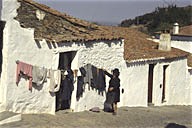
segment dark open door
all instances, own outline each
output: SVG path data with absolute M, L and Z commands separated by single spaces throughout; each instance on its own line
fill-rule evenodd
M 164 65 L 163 68 L 163 84 L 162 97 L 162 103 L 165 102 L 165 95 L 166 81 L 166 70 L 168 66 L 169 65 Z
M 61 76 L 61 82 L 60 89 L 57 93 L 56 91 L 56 111 L 60 110 L 69 109 L 70 109 L 71 101 L 71 95 L 72 95 L 71 91 L 73 87 L 73 81 L 69 81 L 71 77 L 72 74 L 73 76 L 73 73 L 71 72 L 71 75 L 68 74 L 68 77 L 63 77 L 63 76 L 62 74 Z M 59 64 L 58 69 L 59 69 L 64 72 L 61 73 L 63 74 L 66 70 L 69 74 L 69 70 L 70 71 L 72 71 L 71 68 L 71 64 L 76 54 L 76 51 L 72 51 L 70 52 L 66 52 L 60 53 L 59 60 Z
M 3 41 L 3 31 L 5 26 L 5 22 L 4 21 L 0 21 L 0 75 L 2 71 L 2 64 L 3 60 L 2 57 L 3 59 L 2 55 Z
M 153 74 L 154 68 L 154 64 L 150 64 L 149 66 L 148 79 L 148 103 L 152 103 L 152 99 L 153 89 Z

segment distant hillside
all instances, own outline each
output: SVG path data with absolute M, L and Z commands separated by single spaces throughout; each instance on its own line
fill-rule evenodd
M 159 7 L 153 12 L 139 16 L 134 19 L 127 19 L 121 22 L 120 26 L 125 27 L 134 27 L 141 31 L 146 33 L 151 34 L 154 32 L 160 31 L 163 30 L 168 30 L 172 29 L 173 25 L 175 22 L 179 23 L 180 26 L 186 26 L 192 24 L 192 6 L 182 7 L 176 7 L 176 5 L 171 5 L 167 7 Z

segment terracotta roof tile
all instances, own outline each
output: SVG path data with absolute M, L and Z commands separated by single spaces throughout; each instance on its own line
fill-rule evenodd
M 58 11 L 44 5 L 35 2 L 31 0 L 18 0 L 21 4 L 17 11 L 18 13 L 17 17 L 14 18 L 19 21 L 22 27 L 29 28 L 35 28 L 35 38 L 39 39 L 43 38 L 45 39 L 52 40 L 51 39 L 57 42 L 62 42 L 81 41 L 88 40 L 86 41 L 97 40 L 105 39 L 108 40 L 117 39 L 121 39 L 121 37 L 117 35 L 110 36 L 113 34 L 111 32 L 106 30 L 101 26 L 76 18 L 75 18 L 64 13 L 58 12 Z M 38 10 L 42 11 L 46 14 L 43 20 L 39 20 L 36 16 L 36 11 Z
M 148 60 L 159 59 L 167 59 L 181 57 L 186 57 L 189 53 L 183 51 L 178 49 L 172 48 L 172 50 L 167 52 L 165 51 L 158 50 L 158 43 L 153 42 L 149 40 L 147 40 L 148 36 L 148 35 L 145 34 L 135 30 L 135 29 L 126 28 L 116 27 L 109 27 L 108 26 L 109 32 L 111 28 L 111 32 L 112 31 L 125 39 L 124 42 L 125 42 L 124 49 L 124 58 L 129 62 L 135 61 L 138 60 L 145 60 L 150 59 Z
M 125 38 L 124 53 L 124 59 L 129 62 L 137 60 L 152 59 L 158 58 L 165 59 L 175 58 L 180 57 L 185 57 L 189 54 L 177 49 L 172 48 L 170 52 L 161 51 L 157 49 L 158 44 L 155 43 L 146 39 L 148 36 L 140 32 L 133 29 L 119 27 L 101 26 L 96 25 L 70 16 L 66 14 L 61 13 L 44 5 L 35 2 L 31 0 L 18 0 L 21 4 L 17 11 L 18 11 L 18 15 L 14 18 L 19 21 L 22 27 L 29 28 L 35 28 L 35 35 L 34 35 L 36 39 L 45 39 L 51 42 L 55 41 L 56 43 L 63 42 L 73 42 L 78 41 L 89 42 L 95 40 L 111 40 Z M 36 16 L 36 10 L 45 11 L 46 15 L 43 20 L 38 20 Z
M 192 36 L 192 25 L 188 25 L 190 26 L 181 27 L 179 33 L 179 34 L 184 35 Z

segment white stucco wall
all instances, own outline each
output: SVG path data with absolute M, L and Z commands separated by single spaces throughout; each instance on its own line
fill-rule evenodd
M 191 91 L 191 84 L 187 83 L 189 82 L 189 79 L 187 77 L 187 60 L 186 58 L 184 59 L 179 59 L 174 61 L 166 62 L 160 62 L 155 65 L 154 70 L 153 92 L 153 101 L 154 105 L 158 106 L 161 105 L 191 105 L 191 101 L 190 101 L 192 89 Z M 163 79 L 163 67 L 164 65 L 168 65 L 167 70 L 166 68 L 166 73 L 165 80 L 166 78 L 165 89 L 165 102 L 162 103 Z
M 9 0 L 4 0 L 4 8 L 2 17 L 6 22 L 4 33 L 3 61 L 3 68 L 1 76 L 1 84 L 0 88 L 1 94 L 1 100 L 4 105 L 4 109 L 8 111 L 27 113 L 48 113 L 55 114 L 55 96 L 50 94 L 48 90 L 48 83 L 45 83 L 42 87 L 38 88 L 33 87 L 31 92 L 28 89 L 28 81 L 22 78 L 17 87 L 15 82 L 16 78 L 16 65 L 15 61 L 18 60 L 34 65 L 51 69 L 57 69 L 59 60 L 59 53 L 62 52 L 73 51 L 77 51 L 76 57 L 72 63 L 72 68 L 75 69 L 89 63 L 99 68 L 104 68 L 108 70 L 114 69 L 115 67 L 120 68 L 122 63 L 124 62 L 123 55 L 124 45 L 121 40 L 117 41 L 97 42 L 77 43 L 72 43 L 52 44 L 48 43 L 44 40 L 39 42 L 35 42 L 33 35 L 34 35 L 34 29 L 29 29 L 21 28 L 19 22 L 12 19 L 17 15 L 16 10 L 20 4 L 16 4 L 16 0 L 10 2 Z M 74 90 L 73 97 L 72 106 L 75 112 L 76 111 L 84 110 L 85 106 L 87 106 L 87 108 L 97 106 L 102 107 L 105 96 L 98 95 L 95 91 L 86 91 L 83 98 L 78 102 L 74 101 L 76 92 Z
M 45 83 L 41 88 L 32 88 L 32 92 L 28 90 L 28 81 L 21 79 L 17 87 L 15 82 L 16 78 L 16 60 L 20 60 L 30 64 L 51 69 L 57 69 L 59 61 L 59 53 L 70 51 L 78 51 L 72 63 L 72 69 L 76 69 L 89 63 L 99 68 L 103 68 L 109 71 L 115 68 L 119 68 L 120 70 L 121 89 L 124 88 L 124 94 L 121 93 L 121 101 L 117 106 L 147 106 L 148 86 L 148 73 L 149 65 L 146 63 L 126 63 L 123 58 L 124 48 L 124 44 L 123 40 L 115 41 L 105 41 L 81 43 L 80 42 L 53 44 L 48 43 L 44 40 L 37 42 L 34 39 L 34 30 L 21 28 L 19 22 L 12 19 L 17 15 L 16 10 L 19 6 L 16 2 L 18 0 L 4 0 L 3 2 L 4 8 L 2 17 L 6 22 L 3 40 L 3 60 L 0 89 L 0 101 L 4 107 L 2 109 L 9 111 L 27 113 L 48 113 L 55 114 L 55 96 L 50 94 L 48 90 L 48 83 Z M 189 87 L 186 83 L 186 70 L 182 67 L 186 67 L 186 60 L 179 60 L 170 63 L 168 69 L 168 80 L 166 92 L 167 105 L 178 104 L 187 104 L 189 99 L 190 92 L 189 91 Z M 76 91 L 77 87 L 75 82 L 75 88 L 72 95 L 72 102 L 71 106 L 74 111 L 80 111 L 89 109 L 96 106 L 102 108 L 105 99 L 105 95 L 100 95 L 94 90 L 89 90 L 86 88 L 82 98 L 78 101 L 76 101 Z M 154 75 L 153 102 L 157 105 L 161 105 L 162 89 L 159 87 L 163 80 L 163 65 L 168 63 L 161 63 L 155 64 Z M 108 87 L 109 77 L 106 82 Z
M 156 105 L 191 105 L 192 103 L 191 98 L 192 100 L 192 92 L 191 75 L 190 71 L 192 71 L 187 69 L 190 67 L 187 67 L 187 59 L 179 59 L 181 60 L 171 62 L 168 67 L 168 74 L 169 74 L 167 79 L 169 79 L 169 80 L 167 84 L 168 87 L 166 89 L 166 97 L 165 97 L 167 102 L 166 102 L 162 104 L 159 100 L 155 100 L 154 102 L 156 102 Z M 172 39 L 171 44 L 171 46 L 185 51 L 188 52 L 192 53 L 192 42 L 190 41 L 173 41 Z M 157 95 L 159 93 L 158 99 L 162 99 L 161 98 L 159 91 L 162 91 L 162 89 L 159 89 L 158 84 L 156 86 L 157 90 L 156 91 Z M 156 69 L 159 70 L 158 73 L 162 72 L 161 75 L 163 72 L 163 67 L 160 67 Z M 158 78 L 160 82 L 158 83 L 160 84 L 162 83 L 160 79 L 162 79 L 158 74 L 157 78 Z M 159 42 L 159 40 L 157 39 L 153 39 L 154 42 Z
M 122 64 L 121 81 L 122 81 L 121 85 L 121 88 L 124 89 L 124 93 L 122 94 L 121 92 L 121 101 L 119 104 L 119 106 L 128 106 L 132 107 L 137 106 L 142 106 L 146 107 L 147 106 L 148 90 L 148 64 L 142 63 L 137 63 L 133 64 L 131 63 L 127 63 L 127 65 L 125 65 L 125 68 Z
M 153 84 L 152 99 L 152 103 L 155 105 L 159 105 L 161 104 L 162 94 L 162 87 L 159 86 L 162 85 L 163 85 L 163 64 L 157 63 L 157 65 L 156 63 L 154 67 L 153 80 Z
M 171 47 L 177 48 L 187 52 L 192 53 L 192 42 L 190 41 L 179 41 L 171 40 Z M 155 42 L 159 42 L 159 39 L 148 39 L 154 41 Z
M 187 52 L 192 53 L 192 41 L 171 41 L 171 45 L 172 47 L 180 49 Z
M 16 65 L 15 61 L 20 60 L 27 63 L 39 66 L 50 68 L 51 64 L 47 62 L 52 62 L 53 55 L 52 52 L 46 52 L 47 48 L 43 49 L 39 49 L 33 39 L 33 35 L 34 33 L 33 29 L 25 29 L 21 28 L 18 22 L 12 19 L 16 15 L 15 10 L 18 6 L 12 0 L 13 4 L 8 2 L 8 6 L 4 5 L 5 7 L 10 6 L 7 8 L 12 8 L 7 12 L 4 11 L 3 16 L 3 17 L 6 22 L 6 24 L 4 30 L 4 39 L 3 44 L 4 42 L 3 53 L 3 68 L 1 76 L 1 91 L 3 91 L 2 96 L 3 94 L 3 98 L 2 100 L 6 110 L 10 111 L 28 113 L 28 112 L 32 113 L 36 113 L 40 112 L 45 113 L 54 113 L 54 104 L 55 100 L 54 96 L 51 96 L 48 91 L 48 86 L 43 86 L 42 89 L 34 89 L 34 87 L 31 93 L 28 89 L 28 81 L 23 80 L 22 78 L 18 86 L 16 86 Z M 8 15 L 8 13 L 12 14 Z M 10 16 L 14 16 L 12 17 L 8 17 Z M 9 11 L 12 10 L 12 12 Z
M 107 70 L 110 71 L 115 68 L 119 68 L 121 73 L 121 67 L 122 63 L 124 63 L 123 53 L 124 51 L 124 42 L 114 41 L 112 42 L 108 41 L 106 42 L 93 43 L 89 42 L 85 45 L 83 45 L 78 47 L 79 61 L 78 66 L 81 67 L 87 64 L 89 64 L 93 65 L 98 68 L 102 68 Z M 74 111 L 81 111 L 86 109 L 87 110 L 93 107 L 98 107 L 103 108 L 103 104 L 105 99 L 105 93 L 102 95 L 98 95 L 98 92 L 95 90 L 89 90 L 87 88 L 83 94 L 83 97 L 77 102 L 76 102 L 75 106 Z M 108 84 L 108 80 L 110 79 L 107 79 L 106 84 Z M 108 88 L 107 86 L 106 89 Z
M 180 59 L 169 61 L 160 60 L 158 61 L 152 61 L 153 65 L 154 63 L 153 82 L 152 101 L 152 102 L 155 106 L 168 105 L 191 105 L 192 92 L 191 88 L 192 84 L 188 83 L 191 82 L 191 74 L 188 72 L 187 67 L 187 60 L 185 57 L 184 59 Z M 163 66 L 166 66 L 164 65 L 168 66 L 165 71 L 166 72 L 165 79 L 165 102 L 162 103 L 163 82 Z M 143 69 L 139 71 L 143 71 L 147 69 L 147 71 L 140 75 L 138 76 L 142 78 L 141 76 L 146 76 L 146 78 L 140 80 L 148 82 L 148 66 L 147 66 Z M 146 96 L 146 98 L 143 97 L 143 101 L 147 98 L 147 91 L 148 83 L 143 83 L 145 92 L 144 92 L 142 96 Z M 145 102 L 143 102 L 143 105 L 147 103 L 147 99 Z M 140 103 L 142 103 L 141 100 Z
M 5 91 L 7 87 L 3 84 L 1 83 L 5 83 L 7 80 L 6 73 L 7 75 L 7 61 L 8 55 L 4 53 L 8 53 L 8 47 L 5 46 L 8 46 L 8 37 L 6 36 L 4 36 L 3 39 L 4 46 L 2 50 L 3 57 L 2 70 L 1 76 L 0 80 L 1 78 L 0 91 L 0 109 L 3 110 L 5 109 L 6 95 Z M 3 0 L 0 2 L 2 2 L 1 19 L 1 20 L 9 22 L 15 15 L 16 17 L 16 9 L 18 5 L 16 1 L 16 0 L 11 1 L 7 0 Z M 8 35 L 8 29 L 4 29 L 4 35 Z M 11 15 L 8 15 L 9 14 Z
M 79 54 L 78 61 L 79 59 L 78 65 L 79 67 L 84 64 L 89 63 L 95 66 L 100 68 L 102 67 L 108 69 L 112 69 L 115 67 L 120 67 L 121 61 L 123 61 L 123 45 L 121 41 L 118 41 L 114 43 L 111 43 L 111 47 L 107 44 L 111 42 L 101 42 L 97 43 L 89 42 L 94 44 L 90 48 L 86 48 L 90 46 L 85 46 L 84 43 L 80 43 L 83 44 L 79 46 L 78 43 L 71 43 L 63 44 L 57 48 L 49 49 L 49 47 L 45 41 L 40 42 L 41 48 L 38 48 L 37 44 L 33 39 L 33 29 L 26 29 L 20 28 L 18 21 L 12 21 L 11 24 L 7 23 L 5 29 L 10 32 L 4 37 L 9 37 L 8 43 L 7 47 L 8 51 L 4 51 L 4 57 L 7 57 L 7 63 L 4 63 L 4 67 L 7 67 L 7 70 L 3 70 L 2 77 L 6 77 L 6 81 L 2 81 L 1 85 L 4 85 L 5 96 L 6 102 L 6 109 L 12 111 L 16 112 L 31 113 L 45 112 L 46 113 L 54 113 L 55 109 L 55 96 L 51 96 L 48 90 L 48 85 L 45 83 L 42 87 L 42 89 L 37 89 L 33 88 L 31 93 L 28 89 L 28 81 L 22 79 L 17 87 L 15 83 L 16 65 L 15 61 L 18 60 L 34 65 L 50 69 L 57 69 L 59 60 L 59 52 L 74 51 L 78 51 L 78 56 Z M 85 96 L 92 97 L 89 102 L 86 100 L 81 101 L 81 105 L 79 105 L 78 101 L 75 110 L 82 106 L 84 104 L 89 104 L 86 106 L 91 106 L 91 104 L 97 105 L 97 101 L 101 106 L 105 97 L 101 96 L 98 96 L 91 92 L 87 92 L 88 94 L 85 93 Z M 118 59 L 120 61 L 114 61 Z M 97 100 L 100 98 L 101 100 Z
M 170 70 L 170 75 L 172 79 L 170 79 L 170 84 L 168 101 L 167 104 L 172 105 L 188 105 L 189 103 L 189 99 L 192 91 L 191 90 L 190 85 L 187 84 L 187 59 L 183 59 L 185 60 L 180 60 L 172 62 L 171 64 L 172 66 Z
M 189 95 L 189 101 L 188 101 L 190 106 L 191 104 L 192 106 L 192 68 L 190 68 L 189 70 L 188 68 L 187 75 L 187 80 L 188 78 L 187 82 L 188 81 L 187 85 L 189 85 L 188 89 L 190 90 Z

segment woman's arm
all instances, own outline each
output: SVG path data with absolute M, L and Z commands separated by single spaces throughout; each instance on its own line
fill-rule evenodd
M 105 70 L 104 71 L 104 75 L 105 73 L 108 77 L 112 78 L 113 76 L 113 75 L 109 73 Z

